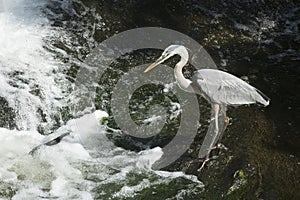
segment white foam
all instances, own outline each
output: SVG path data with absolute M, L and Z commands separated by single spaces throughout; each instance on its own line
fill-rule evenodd
M 4 97 L 16 112 L 17 117 L 16 122 L 19 129 L 28 130 L 35 130 L 40 123 L 39 115 L 37 115 L 39 108 L 44 112 L 46 119 L 49 124 L 52 122 L 51 115 L 55 114 L 58 108 L 64 104 L 63 100 L 57 100 L 65 97 L 62 85 L 55 84 L 59 81 L 62 83 L 67 84 L 64 77 L 60 74 L 54 74 L 53 72 L 63 68 L 63 64 L 52 57 L 54 56 L 44 48 L 45 44 L 45 39 L 55 32 L 51 28 L 47 19 L 43 15 L 40 9 L 47 1 L 35 1 L 31 2 L 19 0 L 13 1 L 3 1 L 2 4 L 5 9 L 0 14 L 0 84 L 0 96 Z M 39 96 L 35 95 L 32 91 L 39 90 Z M 12 75 L 17 72 L 19 75 Z
M 163 152 L 161 148 L 159 147 L 155 147 L 155 148 L 148 150 L 139 152 L 138 155 L 139 155 L 138 159 L 136 163 L 136 165 L 138 168 L 151 170 L 151 168 L 155 162 L 159 160 L 163 154 Z
M 101 110 L 97 110 L 93 113 L 95 113 L 95 116 L 97 120 L 103 120 L 101 119 L 105 118 L 109 116 L 107 113 L 107 112 Z
M 37 131 L 23 131 L 0 129 L 0 143 L 2 144 L 0 150 L 0 177 L 5 185 L 13 185 L 16 191 L 13 199 L 21 199 L 28 198 L 35 199 L 39 198 L 80 199 L 93 199 L 95 194 L 92 191 L 94 187 L 107 184 L 123 184 L 123 187 L 111 194 L 111 196 L 124 198 L 137 195 L 136 193 L 146 188 L 161 184 L 166 184 L 174 178 L 182 177 L 200 183 L 195 176 L 186 175 L 181 172 L 173 172 L 155 171 L 150 168 L 163 154 L 162 149 L 158 147 L 137 153 L 128 151 L 116 146 L 110 141 L 100 132 L 104 132 L 104 127 L 99 125 L 97 129 L 92 129 L 87 123 L 93 117 L 96 122 L 95 114 L 93 113 L 70 121 L 65 128 L 71 130 L 70 136 L 66 136 L 61 142 L 56 145 L 50 146 L 43 146 L 35 152 L 33 157 L 27 154 L 33 147 L 38 145 L 43 141 L 45 136 L 41 136 Z M 158 176 L 154 182 L 146 178 L 131 186 L 126 185 L 127 176 L 134 173 L 138 174 L 148 174 L 148 176 Z M 73 133 L 71 125 L 83 122 L 89 127 L 86 132 L 81 128 Z M 76 140 L 72 138 L 75 134 L 80 134 L 79 139 L 83 134 L 87 143 L 81 144 L 82 140 Z M 90 180 L 89 176 L 96 177 L 95 181 Z M 93 142 L 89 141 L 97 141 L 97 145 Z
M 134 186 L 123 186 L 120 191 L 114 194 L 113 197 L 124 197 L 122 198 L 130 197 L 134 197 L 136 193 L 137 192 L 142 190 L 146 188 L 151 186 L 151 182 L 147 179 L 143 179 L 140 183 Z
M 49 1 L 43 0 L 26 1 L 22 0 L 0 1 L 0 94 L 14 110 L 17 116 L 16 122 L 19 130 L 10 130 L 0 127 L 0 180 L 1 188 L 9 188 L 10 196 L 0 196 L 0 198 L 15 199 L 94 199 L 95 193 L 94 188 L 110 183 L 115 185 L 124 184 L 119 190 L 112 191 L 111 196 L 123 198 L 129 196 L 134 196 L 136 192 L 161 183 L 166 183 L 176 177 L 184 176 L 184 174 L 178 174 L 173 176 L 171 172 L 167 175 L 162 172 L 152 171 L 151 166 L 163 155 L 160 147 L 143 151 L 139 153 L 128 151 L 116 146 L 106 136 L 105 127 L 101 126 L 98 119 L 109 116 L 103 111 L 97 111 L 69 121 L 66 125 L 59 128 L 53 137 L 58 136 L 64 131 L 69 131 L 70 135 L 65 137 L 59 144 L 51 146 L 41 146 L 32 156 L 27 153 L 50 137 L 44 137 L 37 132 L 37 128 L 42 122 L 37 112 L 40 108 L 45 115 L 47 125 L 51 126 L 53 122 L 53 115 L 57 114 L 58 109 L 67 105 L 67 90 L 70 85 L 60 71 L 64 68 L 64 64 L 57 60 L 45 48 L 49 36 L 62 34 L 63 30 L 53 30 L 41 11 Z M 151 176 L 159 176 L 164 177 L 153 182 L 146 178 L 132 186 L 126 186 L 126 179 L 131 174 L 145 174 Z M 32 91 L 38 87 L 40 94 L 36 95 Z M 102 191 L 103 195 L 109 191 Z M 66 53 L 56 49 L 57 52 Z

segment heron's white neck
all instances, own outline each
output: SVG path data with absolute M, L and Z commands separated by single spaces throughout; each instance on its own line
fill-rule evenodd
M 181 59 L 176 65 L 174 71 L 175 78 L 177 82 L 178 83 L 180 88 L 184 90 L 185 91 L 194 93 L 193 92 L 195 91 L 192 88 L 191 84 L 192 82 L 188 79 L 185 78 L 182 72 L 183 67 L 187 64 L 187 60 L 185 58 L 181 57 Z

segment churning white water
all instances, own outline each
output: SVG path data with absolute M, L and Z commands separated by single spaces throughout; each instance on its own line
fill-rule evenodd
M 0 14 L 0 89 L 0 96 L 4 97 L 8 103 L 10 107 L 14 109 L 17 118 L 16 121 L 18 129 L 27 130 L 36 130 L 38 125 L 41 125 L 41 120 L 37 113 L 40 109 L 45 116 L 45 121 L 51 124 L 52 122 L 51 118 L 60 107 L 64 105 L 66 96 L 63 89 L 66 83 L 64 77 L 59 73 L 63 68 L 63 64 L 53 58 L 53 55 L 46 51 L 44 47 L 44 40 L 55 32 L 46 24 L 49 24 L 48 20 L 42 16 L 40 9 L 46 4 L 45 1 L 39 1 L 29 2 L 20 0 L 10 1 L 6 0 L 1 2 L 2 11 Z
M 54 117 L 60 119 L 59 110 L 68 104 L 71 84 L 62 72 L 66 68 L 65 64 L 56 58 L 54 54 L 47 50 L 47 42 L 52 35 L 64 35 L 63 30 L 53 29 L 49 20 L 45 16 L 46 8 L 48 1 L 38 0 L 27 1 L 23 0 L 0 0 L 0 95 L 14 111 L 16 118 L 16 129 L 12 130 L 5 128 L 0 128 L 0 199 L 108 199 L 134 197 L 140 191 L 147 188 L 169 183 L 179 177 L 186 179 L 195 188 L 201 185 L 194 176 L 187 176 L 180 172 L 173 173 L 151 170 L 151 166 L 162 154 L 160 147 L 138 153 L 125 150 L 114 145 L 105 135 L 105 128 L 97 124 L 96 116 L 92 113 L 69 121 L 66 125 L 62 125 L 58 130 L 67 130 L 71 133 L 58 144 L 53 146 L 43 146 L 36 151 L 33 156 L 27 154 L 31 149 L 41 143 L 45 137 L 37 131 L 42 127 L 46 132 L 52 129 L 55 122 Z M 178 195 L 185 191 L 178 189 Z M 90 123 L 93 118 L 95 123 Z M 136 177 L 133 182 L 132 177 Z

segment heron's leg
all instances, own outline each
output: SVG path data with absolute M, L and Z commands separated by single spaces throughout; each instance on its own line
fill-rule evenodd
M 219 135 L 218 116 L 219 114 L 220 106 L 219 104 L 213 104 L 212 108 L 214 116 L 214 123 L 215 127 L 214 128 L 214 132 L 213 137 L 209 146 L 208 151 L 203 161 L 201 167 L 197 170 L 200 171 L 201 171 L 205 165 L 210 159 L 209 157 L 211 150 L 212 150 L 215 143 L 218 135 Z
M 220 141 L 222 137 L 224 132 L 226 129 L 228 125 L 230 120 L 228 116 L 227 115 L 226 110 L 226 106 L 223 105 L 222 107 L 222 111 L 224 115 L 224 124 L 222 132 L 222 136 L 221 134 L 219 140 Z
M 218 144 L 217 142 L 217 146 L 216 144 L 212 149 L 212 150 L 217 149 L 222 149 L 227 151 L 228 149 L 226 146 L 219 142 Z
M 200 167 L 197 171 L 200 172 L 204 167 L 206 163 L 210 160 L 208 156 L 203 160 L 203 161 Z
M 221 140 L 227 127 L 229 123 L 229 118 L 226 113 L 226 108 L 223 104 L 221 107 L 221 110 L 224 116 L 224 124 L 222 130 L 219 135 L 215 145 L 217 145 L 216 148 L 220 148 L 221 147 L 222 149 L 222 146 L 222 145 L 219 146 L 218 142 L 219 144 Z M 223 147 L 224 149 L 228 149 L 223 145 L 225 147 Z
M 214 118 L 215 125 L 214 130 L 214 134 L 213 139 L 210 145 L 210 151 L 212 148 L 216 143 L 216 139 L 218 138 L 219 132 L 219 128 L 218 119 L 219 121 L 218 117 L 219 115 L 220 105 L 218 104 L 213 104 Z

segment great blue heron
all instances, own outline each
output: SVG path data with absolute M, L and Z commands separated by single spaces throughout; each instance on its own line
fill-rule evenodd
M 226 72 L 215 69 L 201 69 L 196 71 L 190 80 L 185 78 L 182 72 L 183 67 L 187 64 L 189 55 L 187 49 L 181 45 L 171 45 L 166 48 L 160 57 L 144 71 L 146 73 L 169 58 L 177 54 L 181 57 L 180 61 L 176 65 L 174 70 L 175 78 L 181 89 L 188 92 L 196 93 L 202 95 L 205 99 L 211 103 L 215 126 L 214 135 L 207 154 L 199 170 L 201 170 L 208 159 L 212 147 L 220 140 L 229 120 L 226 114 L 226 106 L 229 105 L 238 106 L 238 105 L 258 103 L 265 106 L 269 105 L 270 99 L 260 91 L 239 78 Z M 220 110 L 223 112 L 225 119 L 223 130 L 219 133 L 218 118 Z

